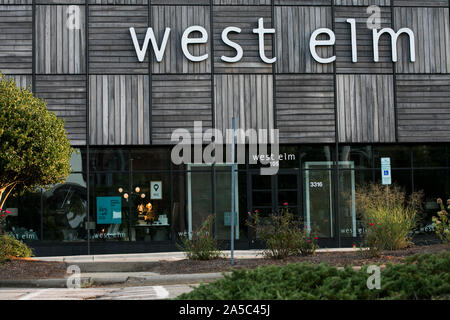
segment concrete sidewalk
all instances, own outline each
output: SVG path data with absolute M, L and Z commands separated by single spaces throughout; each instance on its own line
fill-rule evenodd
M 210 282 L 224 277 L 222 273 L 181 274 L 161 275 L 156 273 L 144 272 L 97 272 L 95 273 L 80 273 L 81 287 L 88 287 L 93 285 L 104 286 L 118 285 L 127 286 L 154 286 L 163 285 L 186 284 L 194 284 Z M 67 278 L 59 279 L 20 280 L 0 280 L 0 287 L 7 288 L 67 288 Z
M 41 261 L 55 261 L 71 263 L 94 262 L 157 262 L 162 260 L 169 261 L 173 261 L 185 259 L 183 252 L 164 252 L 162 253 L 127 254 L 97 255 L 70 256 L 48 257 L 37 257 L 33 259 Z M 234 254 L 235 258 L 238 259 L 262 258 L 262 250 L 236 250 Z M 317 253 L 326 252 L 353 252 L 357 250 L 353 248 L 329 248 L 325 249 L 320 249 L 316 250 Z M 226 257 L 230 258 L 230 251 L 222 251 Z

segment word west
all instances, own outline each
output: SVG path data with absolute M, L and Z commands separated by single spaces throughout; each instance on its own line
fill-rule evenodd
M 380 30 L 372 29 L 373 43 L 373 53 L 375 62 L 379 62 L 379 41 L 381 36 L 385 34 L 391 36 L 392 58 L 393 63 L 398 61 L 397 48 L 397 44 L 399 37 L 403 34 L 409 36 L 410 52 L 410 58 L 411 62 L 415 62 L 416 58 L 415 51 L 415 36 L 413 31 L 408 28 L 401 28 L 396 32 L 390 28 L 384 28 Z M 171 28 L 166 28 L 161 44 L 158 45 L 153 29 L 148 27 L 142 47 L 139 43 L 135 29 L 131 26 L 130 32 L 139 62 L 144 62 L 150 41 L 156 58 L 159 63 L 163 60 L 168 41 L 170 36 Z M 183 53 L 187 59 L 193 62 L 200 62 L 209 58 L 209 54 L 204 54 L 199 56 L 193 55 L 189 49 L 189 45 L 202 44 L 208 43 L 208 32 L 203 26 L 191 26 L 186 29 L 183 34 L 181 40 L 181 45 Z M 322 64 L 332 63 L 336 60 L 336 56 L 324 57 L 318 56 L 317 47 L 332 46 L 336 45 L 336 39 L 335 34 L 331 29 L 325 28 L 321 28 L 314 31 L 311 36 L 309 44 L 310 52 L 313 58 L 318 62 Z M 234 57 L 222 56 L 221 60 L 228 63 L 234 63 L 238 62 L 242 59 L 244 52 L 240 45 L 229 38 L 229 33 L 241 33 L 242 30 L 238 27 L 231 26 L 224 29 L 221 36 L 223 42 L 237 52 Z M 258 28 L 253 29 L 253 33 L 258 35 L 259 43 L 259 54 L 261 59 L 264 63 L 271 64 L 275 63 L 277 59 L 276 57 L 271 58 L 267 57 L 264 50 L 265 46 L 264 36 L 267 34 L 275 34 L 276 30 L 272 28 L 264 28 L 264 18 L 258 19 Z M 352 56 L 352 60 L 354 63 L 358 62 L 358 53 L 356 19 L 347 19 L 346 22 L 350 25 Z M 201 37 L 190 37 L 194 33 L 200 33 Z M 327 40 L 318 40 L 325 35 Z

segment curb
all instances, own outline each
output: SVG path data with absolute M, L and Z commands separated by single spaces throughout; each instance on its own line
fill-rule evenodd
M 182 284 L 193 284 L 203 282 L 209 282 L 223 278 L 223 273 L 206 273 L 204 274 L 189 274 L 167 275 L 141 276 L 137 276 L 119 275 L 115 277 L 96 276 L 86 277 L 81 276 L 81 283 L 91 283 L 95 285 L 131 284 L 136 285 L 159 285 Z M 38 280 L 0 280 L 0 288 L 67 288 L 67 279 L 40 279 Z

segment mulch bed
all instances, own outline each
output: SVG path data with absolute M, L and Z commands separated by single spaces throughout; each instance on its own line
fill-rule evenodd
M 316 264 L 323 262 L 333 266 L 343 266 L 347 265 L 360 266 L 368 264 L 402 263 L 406 257 L 419 253 L 437 253 L 443 251 L 450 251 L 450 245 L 438 244 L 440 245 L 419 246 L 415 246 L 406 249 L 393 251 L 386 251 L 381 257 L 368 259 L 362 256 L 359 251 L 349 252 L 315 253 L 315 255 L 304 257 L 292 257 L 282 260 L 276 260 L 263 258 L 253 259 L 235 259 L 235 269 L 253 269 L 259 266 L 268 265 L 285 265 L 289 263 L 306 262 L 310 262 Z M 195 273 L 223 272 L 232 270 L 229 259 L 219 259 L 211 261 L 196 261 L 184 259 L 177 261 L 160 261 L 158 265 L 148 271 L 162 274 Z
M 347 265 L 360 266 L 364 264 L 375 264 L 379 263 L 384 264 L 389 262 L 396 263 L 400 263 L 404 261 L 405 257 L 413 255 L 417 253 L 437 253 L 443 251 L 450 251 L 450 245 L 438 244 L 440 245 L 415 246 L 403 250 L 391 251 L 387 251 L 379 258 L 368 259 L 362 256 L 358 251 L 352 252 L 348 252 L 316 253 L 315 255 L 306 257 L 293 257 L 282 260 L 275 260 L 263 258 L 253 259 L 236 259 L 234 268 L 239 269 L 253 269 L 259 266 L 266 265 L 284 265 L 289 263 L 304 262 L 310 262 L 316 264 L 323 262 L 335 266 L 343 266 Z M 65 278 L 67 275 L 67 267 L 66 263 L 60 262 L 50 262 L 38 261 L 31 259 L 14 259 L 0 264 L 0 280 L 19 280 Z M 164 274 L 181 274 L 198 273 L 223 272 L 232 270 L 229 259 L 220 259 L 209 261 L 197 261 L 185 259 L 177 261 L 160 261 L 146 271 Z
M 23 280 L 46 279 L 64 278 L 67 274 L 67 268 L 66 263 L 60 262 L 50 262 L 38 261 L 31 259 L 12 259 L 14 260 L 7 261 L 0 263 L 0 280 Z

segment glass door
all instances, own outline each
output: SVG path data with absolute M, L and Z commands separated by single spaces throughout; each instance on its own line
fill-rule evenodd
M 211 175 L 211 166 L 207 164 L 189 164 L 187 176 L 188 184 L 188 189 L 187 193 L 188 203 L 188 228 L 189 236 L 203 223 L 208 215 L 212 215 L 213 189 Z M 215 213 L 215 235 L 218 240 L 229 240 L 231 232 L 231 165 L 225 164 L 218 164 L 214 166 L 216 170 L 215 179 Z M 239 201 L 238 172 L 235 172 L 235 239 L 239 240 L 240 236 L 239 231 Z
M 305 215 L 306 224 L 310 230 L 318 232 L 320 237 L 331 238 L 335 236 L 334 228 L 333 185 L 333 162 L 306 162 L 304 167 L 305 171 Z M 339 181 L 340 199 L 339 204 L 339 227 L 356 236 L 356 220 L 355 197 L 355 185 L 354 162 L 339 162 L 339 169 L 352 169 L 345 171 L 340 170 Z

